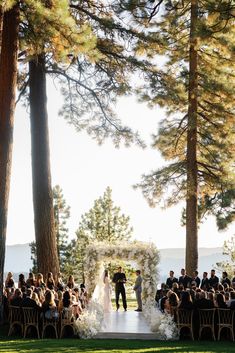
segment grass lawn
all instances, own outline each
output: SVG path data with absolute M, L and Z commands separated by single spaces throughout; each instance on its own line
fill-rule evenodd
M 0 352 L 5 353 L 27 352 L 34 353 L 49 353 L 56 352 L 73 353 L 77 352 L 92 353 L 106 353 L 110 352 L 117 353 L 127 353 L 131 352 L 142 353 L 152 353 L 156 352 L 169 353 L 197 352 L 206 353 L 212 353 L 216 352 L 225 353 L 235 352 L 235 343 L 229 342 L 211 342 L 203 341 L 199 342 L 185 341 L 170 342 L 133 340 L 90 340 L 68 339 L 62 339 L 26 340 L 20 339 L 14 340 L 4 339 L 0 339 Z

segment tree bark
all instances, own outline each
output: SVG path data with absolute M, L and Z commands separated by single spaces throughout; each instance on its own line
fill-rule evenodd
M 193 271 L 197 270 L 198 264 L 198 181 L 197 158 L 197 120 L 198 98 L 198 75 L 197 71 L 198 65 L 197 38 L 197 28 L 198 6 L 198 0 L 191 0 L 191 13 L 190 36 L 189 63 L 189 73 L 188 114 L 187 146 L 187 188 L 186 211 L 186 269 L 188 274 L 192 275 Z
M 53 195 L 51 184 L 49 141 L 48 124 L 46 88 L 45 59 L 43 54 L 30 61 L 29 66 L 29 83 L 30 91 L 29 95 L 30 105 L 31 143 L 32 153 L 32 167 L 34 216 L 37 257 L 38 270 L 45 276 L 48 272 L 52 272 L 56 278 L 59 270 L 54 220 Z
M 19 9 L 17 4 L 12 9 L 4 13 L 3 18 L 3 27 L 1 41 L 0 72 L 0 307 L 2 310 L 2 301 L 4 274 L 5 248 L 6 241 L 7 219 L 10 182 L 12 159 L 13 131 L 15 106 L 15 97 L 17 78 L 17 67 L 18 45 L 19 17 Z

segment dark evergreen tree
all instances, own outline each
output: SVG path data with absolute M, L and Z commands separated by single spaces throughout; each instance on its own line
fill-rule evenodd
M 123 1 L 125 11 L 132 11 L 136 21 L 141 21 L 149 13 L 150 25 L 150 30 L 158 32 L 164 44 L 160 52 L 166 61 L 159 73 L 160 79 L 149 76 L 149 83 L 139 92 L 143 100 L 148 100 L 152 107 L 156 104 L 165 108 L 167 117 L 162 120 L 158 134 L 155 138 L 154 145 L 161 151 L 162 155 L 168 162 L 166 166 L 144 177 L 139 185 L 152 206 L 164 200 L 164 206 L 172 205 L 184 199 L 186 203 L 185 217 L 186 221 L 186 269 L 190 273 L 197 269 L 197 236 L 199 221 L 198 217 L 211 209 L 202 210 L 206 204 L 205 199 L 219 202 L 212 210 L 220 209 L 220 199 L 225 199 L 225 193 L 229 193 L 232 198 L 235 183 L 235 179 L 233 170 L 235 141 L 233 124 L 234 118 L 234 105 L 233 100 L 235 85 L 233 77 L 234 67 L 233 53 L 234 43 L 234 26 L 233 7 L 231 1 L 216 1 L 212 0 L 203 2 L 197 0 L 185 1 L 179 1 L 153 2 L 149 1 L 135 2 L 132 8 L 127 7 L 133 2 Z M 233 218 L 229 216 L 228 221 Z
M 66 263 L 68 254 L 68 244 L 69 230 L 67 226 L 67 222 L 70 217 L 70 206 L 66 205 L 66 201 L 64 198 L 63 192 L 60 186 L 56 185 L 53 189 L 53 202 L 54 214 L 55 226 L 57 245 L 57 251 L 59 260 L 60 268 L 60 272 L 64 273 Z
M 82 280 L 84 281 L 84 259 L 87 245 L 94 241 L 104 241 L 113 244 L 123 241 L 129 241 L 133 232 L 133 229 L 130 225 L 130 218 L 121 213 L 120 207 L 115 206 L 112 197 L 112 190 L 108 186 L 103 196 L 94 201 L 94 205 L 88 212 L 83 215 L 77 231 L 76 232 L 76 241 L 72 242 L 70 247 L 74 254 L 71 256 L 72 264 L 67 268 L 78 276 Z

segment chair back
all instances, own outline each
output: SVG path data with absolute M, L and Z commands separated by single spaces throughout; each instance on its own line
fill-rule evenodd
M 205 327 L 212 327 L 214 325 L 214 321 L 215 313 L 216 309 L 214 308 L 212 309 L 200 309 L 198 310 L 199 314 L 199 318 L 200 326 Z
M 37 309 L 32 307 L 22 307 L 24 320 L 24 324 L 30 326 L 28 325 L 33 325 L 34 327 L 35 323 L 37 326 L 39 319 L 39 313 Z
M 9 305 L 9 323 L 11 324 L 15 322 L 18 323 L 16 322 L 20 323 L 23 323 L 23 317 L 21 307 L 17 306 L 13 306 Z
M 177 321 L 177 325 L 183 327 L 183 326 L 188 327 L 192 326 L 193 310 L 179 309 L 176 312 Z
M 218 315 L 218 324 L 222 326 L 232 326 L 233 324 L 234 311 L 229 309 L 225 309 L 219 308 L 217 309 Z
M 64 325 L 71 324 L 71 323 L 73 320 L 73 308 L 71 307 L 69 308 L 65 308 L 62 310 L 60 320 L 61 318 L 61 323 Z

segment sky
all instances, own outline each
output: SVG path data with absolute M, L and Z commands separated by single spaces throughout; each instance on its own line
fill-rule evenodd
M 58 114 L 62 100 L 59 92 L 53 84 L 48 82 L 48 106 L 52 183 L 53 187 L 58 183 L 62 189 L 67 203 L 71 208 L 71 216 L 68 223 L 70 238 L 74 237 L 82 215 L 92 207 L 95 199 L 102 196 L 107 186 L 112 187 L 114 203 L 119 206 L 124 214 L 130 216 L 130 222 L 134 229 L 133 238 L 144 241 L 153 241 L 159 249 L 185 247 L 185 228 L 180 226 L 181 211 L 183 204 L 164 210 L 159 207 L 153 208 L 149 207 L 140 190 L 134 190 L 132 186 L 140 181 L 141 175 L 161 167 L 164 163 L 158 151 L 151 147 L 151 134 L 156 133 L 160 119 L 164 116 L 164 112 L 158 108 L 150 110 L 145 104 L 138 103 L 135 97 L 126 97 L 119 100 L 116 106 L 116 112 L 120 118 L 140 133 L 149 147 L 143 150 L 138 146 L 115 148 L 108 139 L 101 147 L 84 132 L 78 134 L 73 127 L 63 120 Z M 28 112 L 18 104 L 15 119 L 13 159 L 8 217 L 7 240 L 8 245 L 27 243 L 34 240 L 34 226 L 32 196 L 31 163 L 30 129 Z M 218 233 L 214 219 L 210 216 L 199 229 L 199 247 L 215 247 L 223 245 L 224 240 L 229 239 L 235 232 L 235 224 L 227 232 Z

